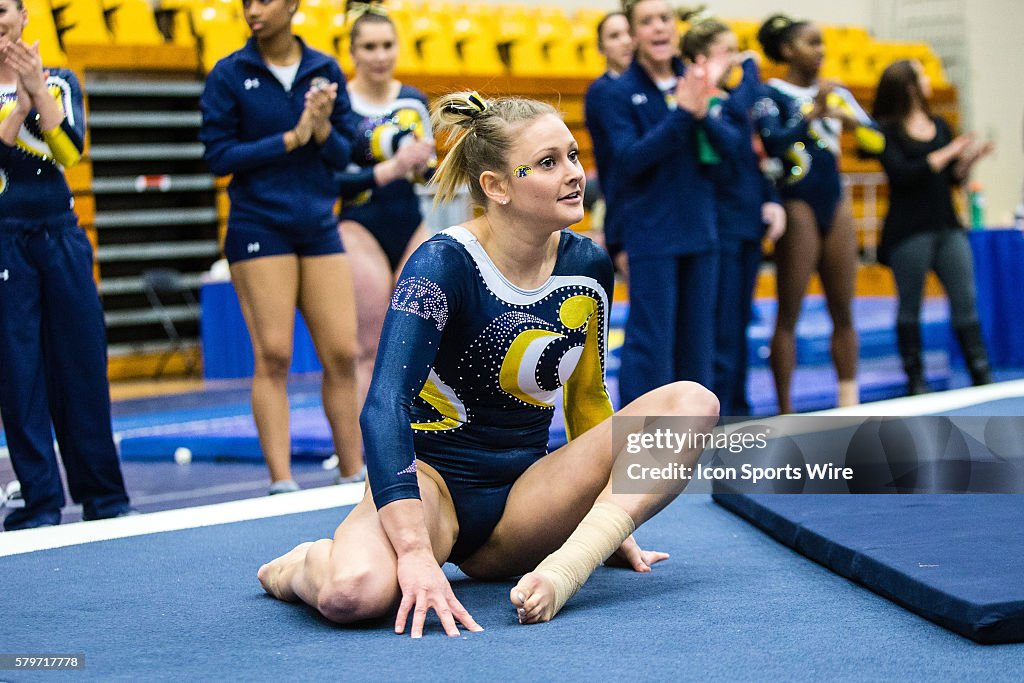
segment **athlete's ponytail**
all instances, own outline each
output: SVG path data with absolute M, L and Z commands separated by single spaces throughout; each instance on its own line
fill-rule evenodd
M 475 92 L 461 92 L 444 96 L 435 103 L 431 117 L 433 131 L 441 146 L 448 144 L 448 151 L 431 180 L 437 184 L 436 202 L 453 200 L 463 185 L 468 185 L 473 204 L 486 207 L 487 199 L 480 185 L 479 178 L 484 171 L 491 171 L 502 174 L 508 173 L 507 155 L 514 143 L 512 126 L 532 120 L 542 114 L 558 114 L 548 103 L 522 98 L 504 98 L 488 101 Z

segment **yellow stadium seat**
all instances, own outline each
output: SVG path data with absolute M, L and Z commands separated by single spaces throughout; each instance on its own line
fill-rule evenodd
M 598 50 L 596 32 L 596 25 L 590 26 L 584 23 L 573 22 L 571 38 L 580 68 L 581 75 L 588 77 L 595 78 L 603 73 L 607 67 L 604 57 Z
M 196 47 L 196 40 L 192 30 L 191 21 L 188 10 L 179 10 L 172 13 L 171 34 L 171 42 L 175 45 L 186 47 Z
M 846 33 L 841 28 L 834 26 L 822 26 L 821 30 L 823 41 L 826 51 L 839 50 L 843 50 L 847 49 Z
M 109 19 L 111 31 L 115 44 L 124 45 L 163 45 L 166 41 L 157 27 L 152 7 L 148 0 L 105 0 L 105 11 Z
M 202 0 L 159 0 L 156 12 L 168 14 L 170 18 L 171 42 L 175 45 L 187 47 L 195 47 L 197 41 L 192 29 L 191 16 L 192 7 L 199 4 Z
M 338 12 L 344 13 L 345 7 L 345 2 L 337 0 L 302 0 L 299 4 L 299 10 L 313 11 L 317 16 L 321 16 L 327 18 Z
M 195 4 L 191 12 L 193 31 L 198 41 L 203 65 L 207 72 L 215 65 L 218 60 L 241 48 L 249 37 L 249 31 L 247 26 L 227 3 L 218 2 L 204 6 Z
M 306 44 L 313 49 L 333 55 L 336 51 L 335 37 L 331 30 L 331 26 L 326 16 L 317 6 L 301 5 L 292 18 L 292 29 L 295 34 L 301 37 Z
M 852 44 L 857 44 L 866 43 L 872 41 L 872 37 L 865 27 L 853 25 L 847 25 L 842 28 L 845 34 L 845 39 Z
M 446 75 L 453 75 L 461 73 L 461 66 L 456 46 L 449 27 L 445 25 L 448 21 L 448 14 L 439 11 L 412 16 L 409 26 L 410 38 L 416 49 L 422 71 L 429 74 Z
M 330 21 L 331 25 L 331 32 L 335 37 L 335 55 L 344 74 L 351 79 L 354 70 L 349 47 L 349 23 L 344 13 L 339 13 L 332 16 Z
M 497 22 L 497 14 L 491 6 L 475 3 L 466 3 L 452 19 L 452 33 L 463 73 L 468 75 L 491 76 L 503 74 L 506 70 L 499 53 L 496 40 L 492 28 Z
M 535 16 L 536 35 L 542 49 L 542 57 L 546 63 L 547 71 L 549 75 L 576 77 L 583 75 L 582 64 L 575 44 L 572 39 L 572 27 L 568 17 L 560 7 L 538 7 Z
M 218 16 L 227 16 L 244 23 L 244 17 L 241 3 L 237 0 L 177 0 L 189 5 L 193 10 L 207 8 L 212 8 Z
M 838 81 L 845 84 L 849 84 L 849 76 L 847 72 L 845 60 L 833 51 L 829 50 L 821 66 L 820 75 L 823 79 Z
M 848 51 L 841 56 L 844 66 L 842 80 L 847 86 L 872 86 L 877 83 L 876 56 L 872 51 L 862 49 Z
M 61 67 L 66 66 L 66 57 L 63 51 L 58 37 L 58 33 L 48 0 L 23 0 L 29 17 L 29 22 L 23 33 L 23 39 L 29 44 L 39 41 L 40 55 L 43 65 L 49 67 Z
M 925 73 L 930 80 L 933 86 L 948 86 L 949 82 L 940 59 L 936 56 L 932 56 L 921 61 Z
M 758 23 L 754 21 L 738 19 L 723 19 L 723 22 L 730 27 L 737 37 L 738 47 L 740 51 L 755 49 L 759 47 L 756 35 L 759 27 Z
M 547 72 L 547 65 L 544 58 L 542 45 L 537 38 L 536 22 L 524 7 L 516 5 L 505 5 L 501 7 L 497 24 L 496 39 L 497 44 L 507 51 L 510 71 L 518 76 L 544 76 Z
M 112 38 L 108 30 L 104 15 L 104 8 L 101 0 L 54 0 L 53 5 L 53 11 L 55 15 L 57 28 L 63 44 L 68 45 L 105 45 L 112 43 Z
M 593 29 L 596 33 L 597 24 L 612 10 L 605 10 L 593 8 L 579 7 L 574 11 L 572 19 L 574 24 L 581 24 Z

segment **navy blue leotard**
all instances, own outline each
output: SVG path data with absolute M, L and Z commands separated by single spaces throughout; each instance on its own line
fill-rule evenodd
M 376 186 L 373 174 L 373 166 L 391 155 L 394 150 L 377 149 L 379 141 L 375 139 L 359 146 L 364 155 L 356 154 L 345 172 L 338 175 L 342 199 L 341 220 L 351 220 L 364 226 L 380 244 L 393 269 L 397 268 L 410 240 L 422 221 L 419 199 L 411 182 L 403 178 L 383 186 Z M 382 106 L 364 100 L 354 93 L 349 94 L 353 113 L 362 119 L 353 127 L 364 136 L 375 137 L 378 129 L 405 131 L 416 130 L 416 135 L 425 138 L 432 137 L 426 97 L 418 89 L 402 84 L 396 97 Z
M 536 290 L 521 290 L 503 277 L 470 230 L 455 226 L 431 238 L 414 253 L 402 273 L 385 320 L 373 379 L 361 419 L 371 488 L 377 508 L 401 499 L 420 497 L 415 468 L 418 458 L 439 471 L 452 495 L 459 524 L 458 540 L 448 561 L 460 564 L 486 541 L 501 517 L 511 486 L 526 469 L 545 454 L 556 395 L 562 389 L 567 433 L 573 438 L 613 414 L 604 379 L 607 324 L 613 281 L 612 265 L 606 253 L 592 241 L 565 229 L 561 234 L 556 264 L 550 280 Z
M 755 103 L 753 114 L 767 153 L 783 162 L 778 184 L 782 199 L 796 199 L 804 201 L 813 209 L 822 236 L 831 229 L 842 194 L 842 187 L 839 163 L 842 122 L 836 118 L 808 119 L 804 116 L 812 107 L 818 92 L 818 86 L 801 87 L 780 79 L 771 79 L 767 82 L 766 95 Z M 856 131 L 859 145 L 866 151 L 876 154 L 881 152 L 884 140 L 877 127 L 848 90 L 836 86 L 830 95 L 830 106 L 842 108 L 862 124 Z

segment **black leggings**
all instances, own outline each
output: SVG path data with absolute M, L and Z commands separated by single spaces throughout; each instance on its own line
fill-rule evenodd
M 957 328 L 978 322 L 972 252 L 963 229 L 946 229 L 938 231 L 916 234 L 898 243 L 892 250 L 889 261 L 893 272 L 899 297 L 897 325 L 915 325 L 919 323 L 925 278 L 929 270 L 934 270 L 945 290 L 950 303 L 952 325 Z

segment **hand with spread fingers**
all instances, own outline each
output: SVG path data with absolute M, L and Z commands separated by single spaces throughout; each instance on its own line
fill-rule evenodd
M 470 631 L 483 631 L 455 596 L 450 584 L 434 557 L 428 552 L 416 553 L 407 553 L 398 558 L 398 578 L 402 596 L 395 623 L 395 634 L 404 633 L 408 617 L 412 615 L 410 634 L 412 638 L 421 638 L 428 611 L 435 610 L 447 636 L 459 636 L 457 621 Z

